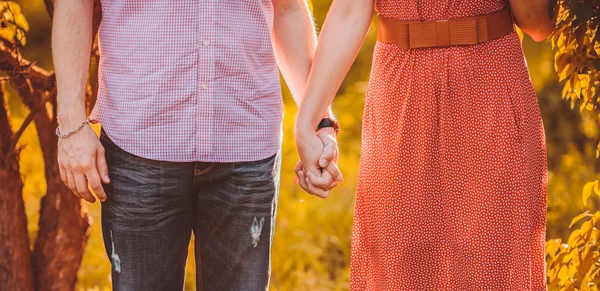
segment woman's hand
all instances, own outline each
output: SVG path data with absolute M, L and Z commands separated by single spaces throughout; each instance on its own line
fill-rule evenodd
M 337 158 L 337 143 L 335 139 L 335 132 L 331 129 L 325 128 L 316 133 L 312 129 L 300 127 L 297 122 L 296 131 L 296 142 L 301 161 L 297 164 L 295 170 L 300 186 L 309 193 L 325 199 L 334 187 L 343 180 L 343 178 L 336 164 Z

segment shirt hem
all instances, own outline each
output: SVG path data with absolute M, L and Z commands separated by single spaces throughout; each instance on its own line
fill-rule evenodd
M 169 162 L 192 162 L 215 163 L 229 163 L 252 162 L 263 160 L 272 156 L 276 154 L 280 151 L 282 145 L 281 142 L 276 146 L 270 147 L 264 149 L 264 154 L 248 156 L 244 158 L 228 157 L 217 157 L 195 158 L 171 159 L 167 157 L 158 157 L 154 155 L 149 155 L 141 154 L 135 150 L 131 150 L 127 145 L 118 140 L 116 140 L 111 136 L 110 129 L 101 124 L 101 126 L 108 138 L 118 147 L 124 151 L 132 155 L 145 159 L 154 161 Z

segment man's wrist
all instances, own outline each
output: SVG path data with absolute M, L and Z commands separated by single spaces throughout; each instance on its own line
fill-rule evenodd
M 318 135 L 323 135 L 321 134 L 328 135 L 337 136 L 336 131 L 333 127 L 323 127 L 325 128 L 318 129 L 317 132 Z
M 56 135 L 60 137 L 63 136 L 67 137 L 73 134 L 67 134 L 74 130 L 79 131 L 82 129 L 82 124 L 86 123 L 95 123 L 95 121 L 90 119 L 84 114 L 70 114 L 72 115 L 58 116 L 58 125 L 56 131 Z
M 334 130 L 335 134 L 335 135 L 339 134 L 340 127 L 338 121 L 332 118 L 323 118 L 319 123 L 316 128 L 317 131 L 324 128 L 331 128 Z
M 323 128 L 319 130 L 318 130 L 316 134 L 319 139 L 324 143 L 322 144 L 332 144 L 337 145 L 337 141 L 336 137 L 337 137 L 335 130 L 332 128 Z
M 82 122 L 75 128 L 68 131 L 62 130 L 61 132 L 60 126 L 56 128 L 56 135 L 60 138 L 67 138 L 77 133 L 87 127 L 91 124 L 97 123 L 96 119 L 91 118 L 87 118 Z
M 88 118 L 85 113 L 85 110 L 59 110 L 58 116 L 58 122 L 61 127 L 70 128 L 78 126 L 79 124 Z M 62 115 L 61 112 L 65 112 Z

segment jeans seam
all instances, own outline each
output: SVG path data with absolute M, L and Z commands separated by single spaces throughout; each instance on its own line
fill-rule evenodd
M 202 170 L 195 169 L 194 171 L 194 175 L 197 177 L 207 173 L 217 164 L 215 163 L 211 163 L 206 169 Z

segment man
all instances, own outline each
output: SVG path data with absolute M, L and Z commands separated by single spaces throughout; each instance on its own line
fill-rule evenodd
M 113 289 L 118 290 L 182 290 L 187 251 L 192 230 L 196 236 L 197 290 L 264 290 L 269 287 L 270 253 L 279 181 L 281 123 L 283 112 L 277 63 L 298 105 L 309 73 L 315 46 L 315 32 L 307 6 L 302 0 L 201 0 L 106 0 L 102 1 L 103 18 L 99 34 L 100 53 L 99 96 L 92 116 L 99 119 L 103 127 L 100 142 L 88 123 L 83 100 L 91 41 L 92 0 L 56 0 L 53 31 L 53 50 L 58 88 L 59 148 L 58 157 L 63 180 L 76 195 L 90 202 L 96 201 L 87 184 L 102 202 L 102 224 L 105 247 L 112 264 Z M 335 121 L 325 118 L 318 133 L 323 143 L 323 171 L 318 183 L 298 182 L 310 193 L 324 197 L 342 179 L 336 164 Z

